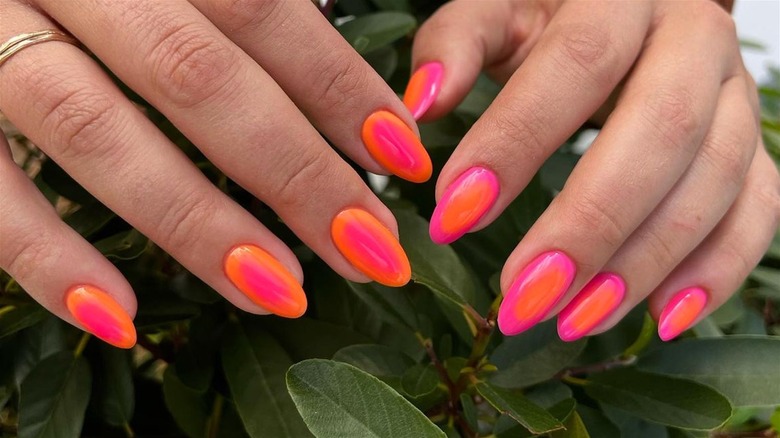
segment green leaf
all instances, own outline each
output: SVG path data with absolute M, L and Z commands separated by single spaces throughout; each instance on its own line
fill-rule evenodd
M 478 393 L 500 412 L 509 416 L 531 432 L 535 434 L 541 434 L 546 433 L 563 428 L 563 424 L 545 410 L 530 401 L 519 393 L 493 386 L 484 382 L 478 382 L 475 386 Z
M 637 371 L 633 369 L 619 369 L 593 375 L 585 387 L 586 393 L 595 400 L 614 407 L 646 420 L 678 428 L 706 430 L 713 429 L 723 424 L 731 415 L 732 407 L 724 396 L 707 386 L 688 380 Z
M 558 336 L 555 321 L 548 321 L 518 336 L 506 337 L 490 356 L 491 363 L 496 365 L 499 369 L 490 379 L 491 383 L 506 388 L 521 388 L 530 386 L 547 380 L 573 362 L 586 346 L 587 339 L 583 338 L 574 342 L 562 342 Z
M 129 423 L 133 416 L 135 401 L 132 362 L 132 351 L 119 349 L 101 343 L 99 347 L 102 360 L 99 367 L 95 371 L 95 384 L 93 388 L 98 406 L 103 419 L 106 423 L 117 427 L 121 427 Z
M 96 202 L 95 198 L 74 180 L 61 168 L 52 160 L 50 159 L 43 162 L 39 176 L 46 185 L 60 195 L 74 202 L 84 205 L 90 204 Z
M 340 350 L 333 356 L 333 360 L 350 364 L 378 378 L 392 387 L 397 390 L 401 388 L 401 378 L 409 367 L 413 364 L 411 359 L 397 351 L 389 347 L 383 345 L 369 344 L 363 345 L 354 345 L 346 347 Z
M 413 330 L 417 328 L 419 324 L 415 310 L 404 289 L 392 288 L 374 282 L 363 284 L 345 281 L 350 290 L 363 302 L 376 312 L 380 318 L 390 324 L 409 328 Z
M 292 362 L 285 352 L 269 334 L 253 321 L 246 319 L 240 322 L 229 325 L 223 338 L 222 361 L 226 379 L 230 388 L 238 412 L 250 437 L 297 437 L 309 435 L 307 428 L 295 410 L 293 403 L 285 387 L 285 373 Z
M 131 260 L 140 256 L 146 249 L 149 243 L 148 239 L 135 229 L 132 229 L 128 231 L 119 233 L 96 242 L 94 245 L 103 255 L 110 259 L 119 260 Z
M 564 424 L 566 429 L 552 432 L 549 438 L 591 438 L 581 418 L 577 412 L 574 412 L 567 420 Z
M 417 364 L 406 371 L 403 376 L 401 382 L 402 388 L 405 393 L 414 398 L 418 398 L 431 393 L 436 390 L 439 383 L 439 378 L 432 364 Z
M 444 433 L 439 429 L 423 414 L 391 388 L 376 378 L 348 364 L 312 358 L 292 366 L 287 374 L 287 387 L 299 411 L 312 432 L 318 437 L 360 438 L 379 437 L 445 437 Z
M 96 201 L 90 204 L 84 205 L 72 214 L 65 218 L 66 223 L 83 237 L 87 238 L 103 228 L 109 222 L 117 216 L 114 213 L 102 204 Z
M 751 272 L 750 277 L 753 279 L 764 285 L 774 289 L 776 291 L 780 291 L 780 269 L 775 269 L 762 266 L 758 266 Z
M 310 358 L 331 358 L 339 350 L 347 346 L 357 344 L 366 344 L 373 343 L 371 339 L 346 327 L 305 317 L 299 318 L 295 320 L 269 317 L 262 319 L 261 323 L 285 349 L 293 361 L 297 361 Z
M 368 14 L 347 22 L 337 28 L 343 37 L 361 54 L 365 54 L 389 44 L 406 35 L 416 27 L 417 23 L 412 15 L 400 12 L 377 12 L 379 13 Z
M 416 282 L 426 286 L 439 297 L 460 306 L 474 301 L 474 284 L 471 276 L 453 249 L 446 245 L 437 245 L 431 241 L 428 233 L 429 225 L 427 221 L 415 213 L 404 210 L 395 210 L 394 213 L 398 222 L 400 241 L 406 252 L 412 267 L 412 279 Z
M 26 328 L 34 325 L 43 320 L 48 314 L 47 310 L 36 303 L 14 306 L 5 306 L 0 309 L 0 339 L 6 337 Z
M 767 406 L 780 405 L 780 366 L 777 361 L 780 356 L 780 338 L 749 336 L 731 336 L 718 339 L 687 339 L 664 345 L 641 358 L 638 364 L 639 369 L 667 375 L 690 379 L 711 386 L 727 397 L 736 406 Z
M 64 438 L 80 436 L 86 408 L 89 400 L 91 381 L 89 365 L 83 357 L 75 357 L 71 351 L 62 351 L 41 361 L 27 376 L 21 386 L 20 396 L 18 438 Z
M 371 0 L 375 5 L 382 10 L 393 11 L 410 12 L 412 11 L 411 7 L 410 0 Z
M 593 437 L 600 438 L 620 438 L 621 436 L 620 429 L 605 415 L 600 411 L 584 405 L 580 405 L 575 408 L 586 428 Z
M 478 431 L 478 416 L 477 409 L 471 395 L 463 392 L 460 396 L 460 401 L 463 412 L 463 416 L 471 428 Z
M 204 393 L 190 388 L 182 383 L 177 374 L 175 365 L 169 365 L 166 369 L 163 375 L 163 391 L 165 403 L 176 423 L 190 438 L 202 438 L 205 434 L 206 424 L 209 413 L 206 397 Z

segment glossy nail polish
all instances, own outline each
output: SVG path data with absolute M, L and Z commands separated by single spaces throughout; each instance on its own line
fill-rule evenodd
M 414 132 L 400 118 L 388 111 L 382 110 L 370 115 L 363 124 L 362 131 L 362 138 L 367 149 L 371 156 L 386 169 L 396 175 L 409 181 L 419 183 L 427 181 L 432 175 L 432 165 L 429 155 Z
M 500 330 L 506 335 L 516 335 L 530 328 L 542 320 L 566 292 L 571 284 L 576 273 L 576 267 L 574 263 L 567 255 L 560 251 L 551 251 L 542 254 L 535 259 L 522 270 L 504 295 L 504 299 L 499 307 L 498 322 Z
M 595 276 L 561 312 L 558 319 L 558 334 L 563 341 L 570 342 L 581 338 L 587 335 L 613 312 L 620 305 L 625 295 L 625 282 L 620 276 L 610 273 L 600 273 Z
M 245 244 L 233 248 L 226 256 L 224 262 L 224 270 L 227 277 L 236 287 L 256 304 L 277 315 L 288 318 L 297 318 L 305 313 L 307 306 L 306 296 L 298 280 L 276 259 L 260 247 L 253 245 Z
M 705 290 L 699 287 L 691 287 L 680 291 L 674 295 L 664 308 L 659 319 L 658 335 L 664 341 L 668 341 L 676 337 L 690 327 L 702 312 L 708 301 L 708 296 Z
M 130 348 L 135 345 L 137 336 L 136 331 L 131 318 L 125 310 L 108 294 L 99 288 L 88 285 L 80 285 L 70 288 L 66 294 L 65 300 L 67 309 L 84 329 L 104 341 L 119 348 Z
M 431 219 L 429 230 L 431 238 L 435 243 L 442 244 L 450 243 L 458 239 L 471 229 L 485 214 L 494 205 L 499 193 L 499 184 L 498 179 L 492 171 L 482 167 L 472 167 L 462 174 L 453 182 L 449 185 L 435 209 Z
M 378 220 L 372 215 L 364 210 L 356 208 L 352 208 L 340 212 L 332 221 L 331 233 L 334 244 L 342 255 L 358 270 L 379 283 L 393 287 L 405 285 L 410 280 L 411 274 L 410 264 L 404 251 L 395 236 Z
M 444 70 L 443 65 L 439 62 L 429 62 L 419 67 L 411 77 L 404 94 L 403 101 L 412 114 L 415 120 L 419 120 L 435 101 L 440 91 L 444 75 Z

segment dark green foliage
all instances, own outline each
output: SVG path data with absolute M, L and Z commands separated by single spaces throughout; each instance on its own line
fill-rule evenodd
M 83 190 L 55 164 L 47 160 L 35 182 L 53 202 L 61 195 L 77 205 L 64 219 L 115 263 L 131 283 L 138 296 L 139 346 L 132 353 L 113 349 L 50 316 L 3 273 L 0 281 L 0 437 L 252 437 L 529 437 L 698 437 L 711 428 L 724 436 L 752 431 L 766 437 L 780 424 L 780 234 L 736 297 L 679 341 L 663 345 L 656 340 L 654 324 L 639 307 L 608 333 L 571 343 L 560 342 L 551 321 L 515 338 L 504 338 L 495 328 L 498 274 L 506 257 L 549 203 L 578 158 L 564 146 L 494 224 L 449 246 L 434 245 L 427 237 L 435 180 L 418 186 L 395 180 L 379 195 L 394 211 L 413 269 L 413 282 L 401 289 L 344 281 L 307 250 L 272 212 L 223 176 L 158 112 L 149 107 L 149 117 L 222 189 L 264 222 L 297 253 L 304 268 L 310 310 L 297 321 L 247 315 L 232 306 Z M 332 16 L 357 16 L 338 28 L 363 56 L 401 94 L 409 73 L 410 43 L 415 28 L 442 2 L 438 0 L 340 0 Z M 438 168 L 501 88 L 482 76 L 471 94 L 453 114 L 421 127 L 422 137 Z M 780 155 L 780 73 L 774 71 L 773 82 L 762 87 L 764 140 L 777 159 Z

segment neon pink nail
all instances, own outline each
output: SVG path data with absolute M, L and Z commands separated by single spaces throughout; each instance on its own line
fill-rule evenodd
M 490 209 L 494 205 L 499 193 L 499 184 L 498 179 L 492 171 L 482 167 L 473 167 L 465 172 L 449 185 L 433 213 L 429 230 L 431 238 L 435 243 L 442 244 L 450 243 L 458 239 L 471 229 Z
M 668 341 L 676 337 L 689 328 L 696 320 L 706 306 L 708 301 L 708 295 L 705 290 L 699 287 L 690 287 L 679 292 L 670 300 L 663 310 L 659 319 L 658 335 L 664 341 Z
M 440 91 L 444 75 L 444 66 L 439 62 L 429 62 L 417 69 L 410 79 L 405 92 L 403 100 L 405 104 L 412 114 L 415 120 L 419 120 L 431 106 L 435 101 Z
M 600 273 L 593 278 L 564 309 L 560 314 L 558 320 L 558 332 L 561 339 L 568 342 L 574 341 L 587 335 L 617 309 L 625 295 L 625 282 L 620 276 L 610 273 Z

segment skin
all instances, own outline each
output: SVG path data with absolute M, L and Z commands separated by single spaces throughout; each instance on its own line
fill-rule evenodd
M 437 183 L 437 200 L 460 174 L 477 164 L 494 170 L 502 188 L 495 204 L 473 229 L 480 229 L 493 221 L 527 184 L 547 157 L 598 110 L 609 115 L 597 140 L 576 166 L 563 190 L 515 249 L 502 269 L 501 286 L 505 295 L 522 268 L 544 251 L 561 250 L 575 261 L 578 271 L 570 289 L 546 317 L 556 316 L 599 271 L 619 274 L 626 282 L 625 299 L 590 334 L 600 333 L 616 324 L 630 309 L 646 298 L 656 320 L 673 294 L 686 287 L 699 286 L 707 290 L 711 298 L 696 322 L 725 302 L 761 258 L 777 228 L 780 211 L 780 178 L 760 139 L 756 86 L 742 65 L 733 21 L 725 10 L 712 1 L 558 2 L 503 0 L 480 2 L 457 0 L 445 5 L 419 29 L 413 51 L 414 67 L 438 60 L 446 71 L 438 98 L 421 120 L 432 120 L 452 110 L 466 95 L 482 69 L 506 86 L 468 133 L 444 167 Z

